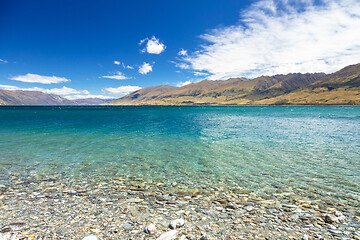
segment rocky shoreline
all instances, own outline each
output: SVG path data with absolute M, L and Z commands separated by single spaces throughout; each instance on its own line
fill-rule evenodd
M 314 197 L 306 197 L 294 192 L 278 192 L 271 195 L 259 195 L 239 187 L 209 186 L 198 187 L 191 183 L 174 183 L 168 184 L 161 181 L 148 182 L 142 178 L 134 178 L 123 176 L 110 179 L 99 176 L 85 179 L 79 179 L 55 175 L 47 176 L 10 174 L 7 179 L 0 182 L 0 240 L 7 239 L 82 239 L 86 240 L 107 239 L 158 239 L 162 240 L 179 239 L 183 240 L 208 239 L 354 239 L 360 239 L 360 205 L 348 205 L 338 201 Z

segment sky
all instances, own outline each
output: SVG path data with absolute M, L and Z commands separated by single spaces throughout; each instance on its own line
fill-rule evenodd
M 107 98 L 117 98 L 136 90 L 150 86 L 163 85 L 181 86 L 206 79 L 213 80 L 224 80 L 234 77 L 252 78 L 263 75 L 316 72 L 332 73 L 346 66 L 360 62 L 360 0 L 224 0 L 220 1 L 206 0 L 187 1 L 137 0 L 132 1 L 112 0 L 103 1 L 91 0 L 84 1 L 76 0 L 1 0 L 0 5 L 0 88 L 11 90 L 35 90 L 59 95 L 71 99 L 94 97 Z

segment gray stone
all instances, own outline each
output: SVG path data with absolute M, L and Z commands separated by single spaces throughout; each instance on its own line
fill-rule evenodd
M 129 230 L 131 228 L 131 224 L 127 223 L 125 223 L 121 226 L 126 230 Z

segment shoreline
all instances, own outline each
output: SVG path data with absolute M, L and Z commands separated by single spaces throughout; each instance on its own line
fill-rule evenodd
M 150 183 L 145 179 L 123 176 L 105 180 L 101 177 L 88 179 L 65 178 L 57 175 L 47 177 L 35 175 L 26 176 L 13 174 L 6 185 L 0 184 L 0 239 L 81 239 L 90 235 L 95 235 L 100 239 L 157 239 L 160 235 L 170 231 L 178 236 L 170 239 L 360 239 L 360 215 L 359 206 L 350 206 L 327 199 L 307 198 L 291 192 L 276 193 L 271 196 L 260 196 L 246 190 L 220 187 L 214 187 L 210 190 L 191 188 L 186 190 L 158 181 Z M 186 223 L 174 231 L 169 228 L 170 221 L 183 219 Z M 157 229 L 145 234 L 145 228 L 153 223 Z

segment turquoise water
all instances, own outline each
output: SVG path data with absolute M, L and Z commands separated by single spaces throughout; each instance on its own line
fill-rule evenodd
M 315 194 L 321 196 L 355 203 L 360 200 L 360 107 L 354 106 L 193 106 L 175 107 L 141 106 L 105 107 L 0 107 L 0 183 L 5 184 L 11 174 L 59 174 L 65 177 L 77 176 L 85 179 L 100 175 L 110 178 L 122 175 L 138 177 L 142 177 L 148 181 L 162 180 L 166 183 L 180 183 L 187 182 L 197 186 L 236 186 L 261 194 L 269 194 L 281 191 L 295 191 L 307 195 Z

